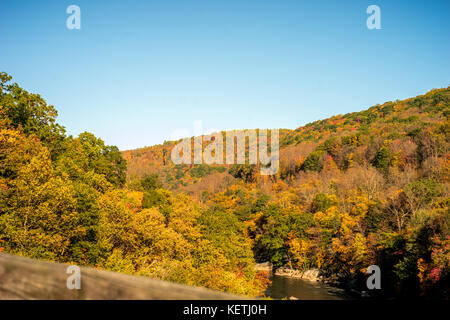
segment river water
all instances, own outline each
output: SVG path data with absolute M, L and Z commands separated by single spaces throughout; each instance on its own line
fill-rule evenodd
M 346 298 L 342 290 L 328 286 L 319 282 L 311 282 L 306 280 L 284 276 L 273 275 L 271 278 L 272 284 L 266 291 L 266 295 L 274 299 L 280 299 L 294 297 L 300 300 L 342 300 Z

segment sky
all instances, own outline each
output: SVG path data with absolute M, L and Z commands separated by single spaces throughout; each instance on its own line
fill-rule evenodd
M 194 135 L 194 121 L 201 121 L 204 129 L 285 128 L 294 129 L 307 123 L 334 115 L 363 110 L 375 104 L 416 96 L 435 88 L 447 87 L 450 83 L 450 1 L 378 0 L 365 1 L 237 0 L 180 1 L 172 0 L 148 1 L 99 1 L 64 0 L 44 1 L 0 0 L 0 70 L 9 73 L 15 82 L 27 90 L 41 95 L 59 111 L 58 121 L 72 136 L 88 131 L 123 150 L 153 145 L 173 138 L 173 133 L 181 130 Z M 366 25 L 368 5 L 378 5 L 381 13 L 381 29 L 369 30 Z M 67 29 L 66 22 L 70 15 L 65 10 L 72 4 L 79 6 L 81 13 L 81 29 Z

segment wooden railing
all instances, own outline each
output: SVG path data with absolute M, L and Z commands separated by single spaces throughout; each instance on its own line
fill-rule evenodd
M 149 278 L 141 276 L 134 276 L 111 272 L 85 267 L 80 268 L 81 282 L 80 289 L 68 289 L 67 280 L 71 275 L 67 273 L 68 264 L 49 262 L 0 253 L 0 300 L 5 299 L 58 299 L 62 300 L 73 299 L 101 300 L 106 299 L 139 299 L 162 300 L 195 299 L 206 300 L 243 299 L 243 297 L 232 295 L 203 288 L 192 287 Z

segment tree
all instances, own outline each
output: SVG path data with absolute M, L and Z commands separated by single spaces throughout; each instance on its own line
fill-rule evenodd
M 161 188 L 163 186 L 162 185 L 157 174 L 153 174 L 151 175 L 146 175 L 141 179 L 140 183 L 143 191 L 148 191 L 146 192 L 153 190 L 157 188 Z
M 315 213 L 316 212 L 320 211 L 324 212 L 332 206 L 338 205 L 337 204 L 337 200 L 335 196 L 333 195 L 329 196 L 325 194 L 321 193 L 318 193 L 314 198 L 311 205 L 311 211 Z
M 13 178 L 8 180 L 6 192 L 2 193 L 0 199 L 0 232 L 9 252 L 39 258 L 64 261 L 70 261 L 72 238 L 85 234 L 85 228 L 79 223 L 73 186 L 70 182 L 54 175 L 49 152 L 45 147 L 40 147 L 34 149 L 33 153 L 20 164 Z M 9 159 L 18 159 L 14 149 L 8 156 Z
M 103 174 L 111 184 L 118 187 L 122 187 L 126 180 L 126 162 L 123 158 L 120 152 L 116 146 L 106 146 L 102 140 L 87 132 L 84 132 L 79 135 L 78 139 L 80 142 L 88 159 L 88 167 L 98 174 Z
M 285 263 L 288 249 L 285 245 L 286 241 L 287 241 L 290 229 L 289 216 L 287 213 L 281 211 L 279 207 L 275 204 L 270 204 L 264 211 L 262 215 L 257 218 L 256 225 L 260 227 L 256 234 L 254 245 L 256 259 L 260 261 L 270 261 L 276 269 Z
M 314 171 L 319 172 L 322 168 L 322 160 L 323 152 L 321 151 L 313 151 L 305 160 L 302 167 L 304 171 Z
M 388 146 L 384 145 L 377 152 L 373 161 L 373 165 L 378 169 L 381 171 L 386 172 L 389 166 L 391 159 L 391 155 Z
M 431 205 L 443 195 L 444 186 L 436 181 L 432 179 L 422 179 L 410 183 L 405 186 L 404 191 L 404 197 L 409 209 L 413 214 L 428 205 Z
M 3 109 L 10 122 L 11 126 L 17 129 L 20 128 L 26 135 L 35 134 L 50 151 L 54 160 L 62 150 L 65 137 L 65 128 L 56 123 L 57 111 L 52 105 L 48 105 L 44 99 L 40 95 L 36 94 L 30 93 L 22 88 L 16 83 L 10 83 L 12 77 L 3 72 L 0 72 L 0 105 Z
M 256 171 L 256 167 L 255 165 L 235 164 L 229 169 L 229 173 L 234 177 L 239 179 L 243 179 L 247 183 L 256 181 L 255 180 Z

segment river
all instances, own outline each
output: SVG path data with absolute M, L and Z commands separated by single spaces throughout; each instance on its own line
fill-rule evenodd
M 311 282 L 306 280 L 284 276 L 273 275 L 271 278 L 272 283 L 266 291 L 266 295 L 274 299 L 280 299 L 294 297 L 300 300 L 338 300 L 349 299 L 344 294 L 344 292 L 340 289 L 334 288 L 319 282 Z

